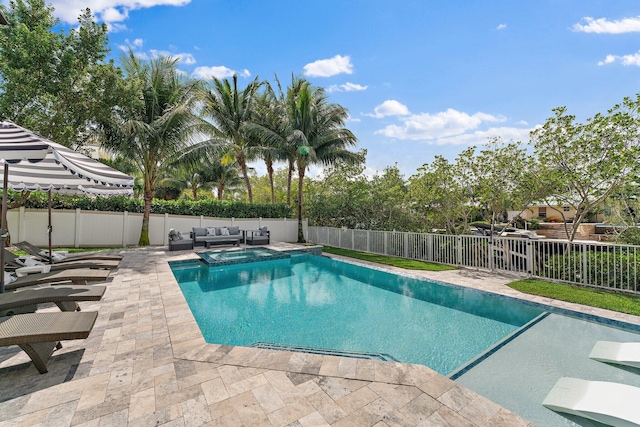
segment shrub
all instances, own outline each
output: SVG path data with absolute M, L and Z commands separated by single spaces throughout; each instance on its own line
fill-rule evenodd
M 620 233 L 617 240 L 621 243 L 633 245 L 640 245 L 640 228 L 636 227 L 629 227 Z
M 531 230 L 537 230 L 541 228 L 540 223 L 540 221 L 534 218 L 529 221 L 529 223 L 528 228 Z
M 225 218 L 292 218 L 292 208 L 286 204 L 252 204 L 241 202 L 220 201 L 211 199 L 204 199 L 196 201 L 182 199 L 178 200 L 164 200 L 154 199 L 151 208 L 151 213 L 158 214 L 165 214 L 218 217 Z M 93 197 L 71 196 L 52 194 L 52 208 L 57 209 L 74 209 L 122 212 L 143 213 L 143 200 L 124 196 L 104 197 Z M 25 208 L 42 209 L 47 209 L 48 197 L 47 192 L 32 192 L 24 203 Z M 13 194 L 13 199 L 17 198 L 17 194 Z

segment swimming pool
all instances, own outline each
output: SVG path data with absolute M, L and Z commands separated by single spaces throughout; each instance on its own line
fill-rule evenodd
M 260 345 L 289 346 L 303 349 L 383 355 L 402 362 L 423 364 L 445 375 L 460 368 L 543 313 L 541 308 L 473 290 L 393 274 L 319 256 L 304 254 L 285 259 L 220 267 L 212 267 L 201 262 L 190 264 L 172 264 L 172 269 L 206 341 L 212 343 L 243 346 Z

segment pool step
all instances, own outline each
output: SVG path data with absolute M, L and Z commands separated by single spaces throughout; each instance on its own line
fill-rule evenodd
M 290 351 L 324 355 L 328 355 L 342 357 L 349 357 L 363 359 L 385 361 L 391 361 L 398 362 L 398 360 L 389 354 L 381 353 L 374 353 L 338 350 L 308 347 L 304 346 L 297 346 L 282 344 L 261 342 L 257 342 L 250 345 L 249 347 L 264 349 Z

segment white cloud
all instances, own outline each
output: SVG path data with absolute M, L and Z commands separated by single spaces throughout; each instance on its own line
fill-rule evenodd
M 395 100 L 386 100 L 375 108 L 373 114 L 364 114 L 371 117 L 382 118 L 388 116 L 409 115 L 410 113 L 407 107 L 399 102 Z
M 329 92 L 345 92 L 360 91 L 364 91 L 369 87 L 367 86 L 363 86 L 358 84 L 347 82 L 345 84 L 339 85 L 332 85 L 326 90 Z
M 499 24 L 496 28 L 496 30 L 501 31 L 499 30 L 503 30 L 507 28 L 507 25 L 505 24 Z
M 319 60 L 305 65 L 303 73 L 305 76 L 316 77 L 328 77 L 344 73 L 349 74 L 353 74 L 353 66 L 351 63 L 350 56 L 345 56 L 337 55 L 332 58 Z
M 472 115 L 452 109 L 434 114 L 424 113 L 411 115 L 407 117 L 400 118 L 401 124 L 393 124 L 374 132 L 392 138 L 406 140 L 423 140 L 432 141 L 444 138 L 460 137 L 476 129 L 482 124 L 506 121 L 504 117 L 479 112 Z
M 237 74 L 242 77 L 250 77 L 251 73 L 246 69 L 239 71 L 234 70 L 224 66 L 200 66 L 195 69 L 192 74 L 193 77 L 205 79 L 211 79 L 214 77 L 220 79 L 231 77 L 235 74 Z
M 581 20 L 582 23 L 573 24 L 573 31 L 601 34 L 607 33 L 610 34 L 616 34 L 632 32 L 640 32 L 640 16 L 633 18 L 624 18 L 620 20 L 615 20 L 611 21 L 605 18 L 595 19 L 591 17 L 586 17 Z
M 111 27 L 123 27 L 123 25 L 112 24 L 127 19 L 130 11 L 158 6 L 183 6 L 189 4 L 191 0 L 88 0 L 80 2 L 76 0 L 52 0 L 49 2 L 54 8 L 54 15 L 63 21 L 72 24 L 77 23 L 77 18 L 86 7 L 90 8 L 94 15 Z
M 625 55 L 621 56 L 611 55 L 607 55 L 603 61 L 599 61 L 598 64 L 600 66 L 613 63 L 618 61 L 622 63 L 622 65 L 626 66 L 630 66 L 634 65 L 636 66 L 640 66 L 640 50 L 634 54 Z
M 195 57 L 189 53 L 172 53 L 168 51 L 158 50 L 152 49 L 149 51 L 151 58 L 156 59 L 161 57 L 165 57 L 170 56 L 175 59 L 178 58 L 180 63 L 187 65 L 192 65 L 196 63 Z

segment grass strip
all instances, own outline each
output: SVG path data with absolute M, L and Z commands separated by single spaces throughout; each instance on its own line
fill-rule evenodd
M 567 284 L 546 281 L 535 279 L 524 279 L 509 283 L 508 286 L 519 291 L 526 293 L 555 299 L 568 302 L 581 304 L 610 310 L 640 316 L 640 297 L 583 287 Z
M 374 254 L 349 250 L 327 246 L 323 246 L 323 252 L 377 263 L 412 270 L 437 271 L 441 271 L 456 270 L 456 268 L 450 266 L 415 260 L 401 258 Z

